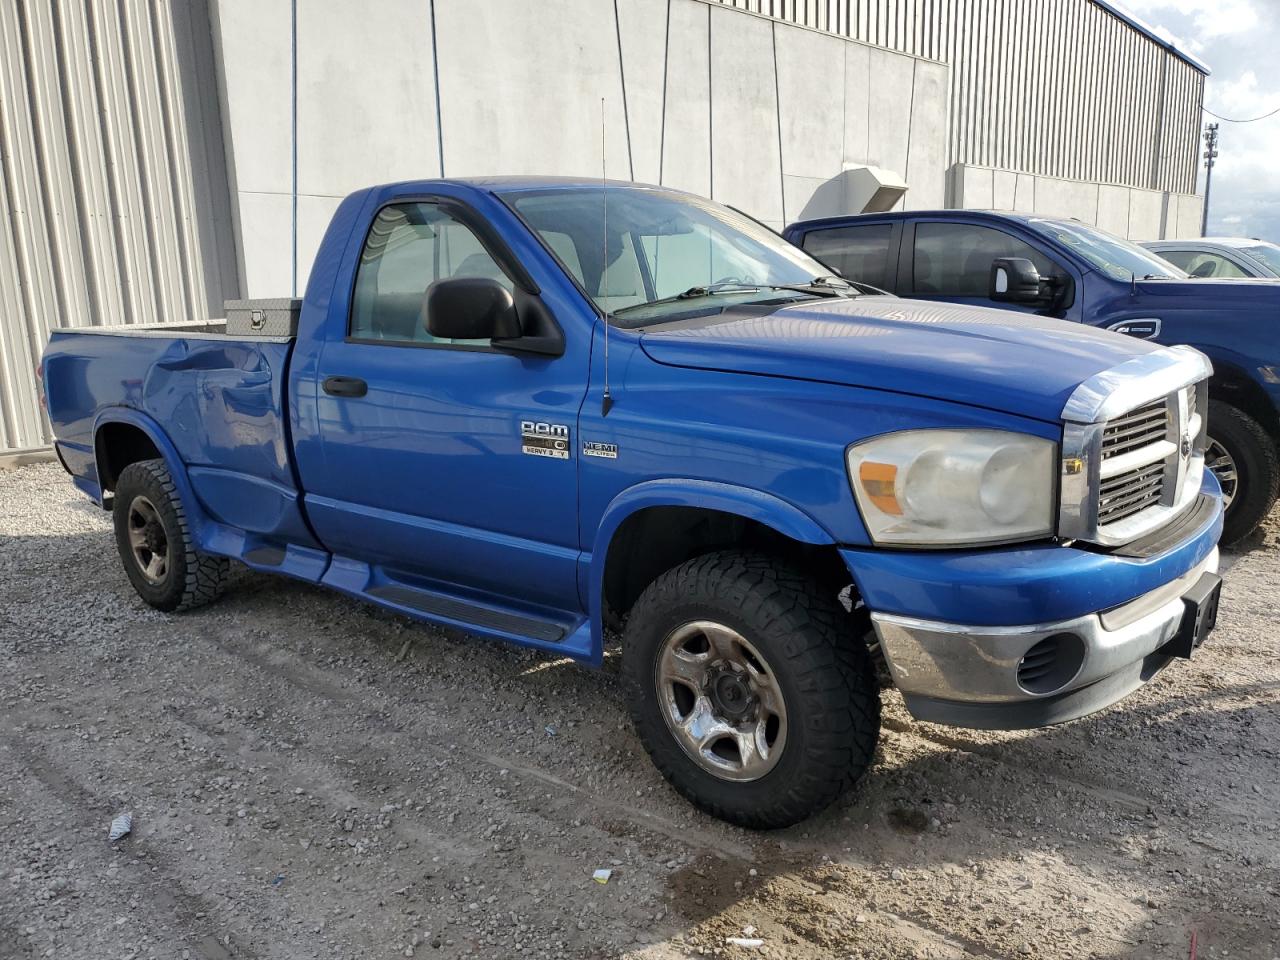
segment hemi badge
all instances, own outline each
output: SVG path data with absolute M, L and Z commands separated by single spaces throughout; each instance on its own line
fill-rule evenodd
M 584 440 L 582 452 L 584 456 L 608 459 L 617 459 L 618 453 L 618 449 L 616 444 Z

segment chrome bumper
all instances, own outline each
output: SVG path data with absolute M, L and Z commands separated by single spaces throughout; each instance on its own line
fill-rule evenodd
M 1200 564 L 1181 577 L 1117 608 L 1054 623 L 1006 627 L 973 626 L 872 613 L 872 620 L 889 669 L 912 714 L 919 719 L 962 726 L 996 729 L 1031 728 L 1078 718 L 1112 704 L 1147 681 L 1172 658 L 1159 652 L 1177 633 L 1186 608 L 1181 597 L 1206 573 L 1217 573 L 1219 556 L 1216 549 Z

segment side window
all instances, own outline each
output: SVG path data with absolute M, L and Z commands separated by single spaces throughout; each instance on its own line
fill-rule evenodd
M 912 293 L 982 298 L 988 296 L 990 269 L 994 259 L 1010 257 L 1029 259 L 1043 276 L 1061 275 L 1063 271 L 1049 259 L 1028 244 L 998 229 L 969 224 L 938 222 L 920 222 L 916 225 L 912 274 Z
M 1197 253 L 1190 256 L 1186 265 L 1179 264 L 1192 278 L 1242 278 L 1248 275 L 1234 263 L 1219 255 L 1211 253 Z
M 889 264 L 890 245 L 893 234 L 893 224 L 882 223 L 817 230 L 807 233 L 803 240 L 803 249 L 836 270 L 845 278 L 866 283 L 887 290 L 893 289 Z
M 488 340 L 450 341 L 430 336 L 421 320 L 421 307 L 426 290 L 434 280 L 455 277 L 485 277 L 494 279 L 510 290 L 513 284 L 468 227 L 431 203 L 407 203 L 385 207 L 377 214 L 368 234 L 357 269 L 350 322 L 351 338 L 416 344 L 447 343 L 486 345 Z
M 1201 255 L 1193 251 L 1164 249 L 1151 251 L 1157 256 L 1188 272 L 1193 260 L 1198 260 Z

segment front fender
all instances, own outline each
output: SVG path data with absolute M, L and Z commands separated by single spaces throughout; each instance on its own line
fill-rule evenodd
M 591 627 L 591 662 L 597 665 L 603 660 L 603 582 L 609 547 L 616 532 L 627 518 L 641 510 L 653 507 L 692 507 L 737 515 L 764 524 L 790 539 L 809 544 L 828 545 L 835 543 L 834 537 L 809 515 L 794 505 L 763 491 L 719 482 L 690 479 L 662 479 L 639 483 L 619 493 L 609 504 L 602 517 L 593 542 L 589 569 L 579 572 L 588 581 L 579 587 L 587 596 Z

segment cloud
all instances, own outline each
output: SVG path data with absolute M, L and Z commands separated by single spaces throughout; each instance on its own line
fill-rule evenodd
M 1254 0 L 1126 0 L 1124 6 L 1143 19 L 1159 15 L 1175 14 L 1188 22 L 1190 42 L 1202 46 L 1204 39 L 1247 32 L 1255 29 L 1262 19 L 1258 3 Z
M 1280 60 L 1274 52 L 1280 48 L 1280 19 L 1273 15 L 1278 0 L 1124 0 L 1126 6 L 1163 36 L 1174 39 L 1175 45 L 1205 61 L 1214 72 L 1206 81 L 1204 103 L 1213 113 L 1232 118 L 1251 118 L 1280 106 Z M 1219 122 L 1219 157 L 1214 170 L 1209 213 L 1209 233 L 1254 236 L 1280 241 L 1280 179 L 1277 175 L 1277 159 L 1280 155 L 1280 115 L 1252 123 Z M 1203 191 L 1204 169 L 1201 160 L 1200 177 Z

